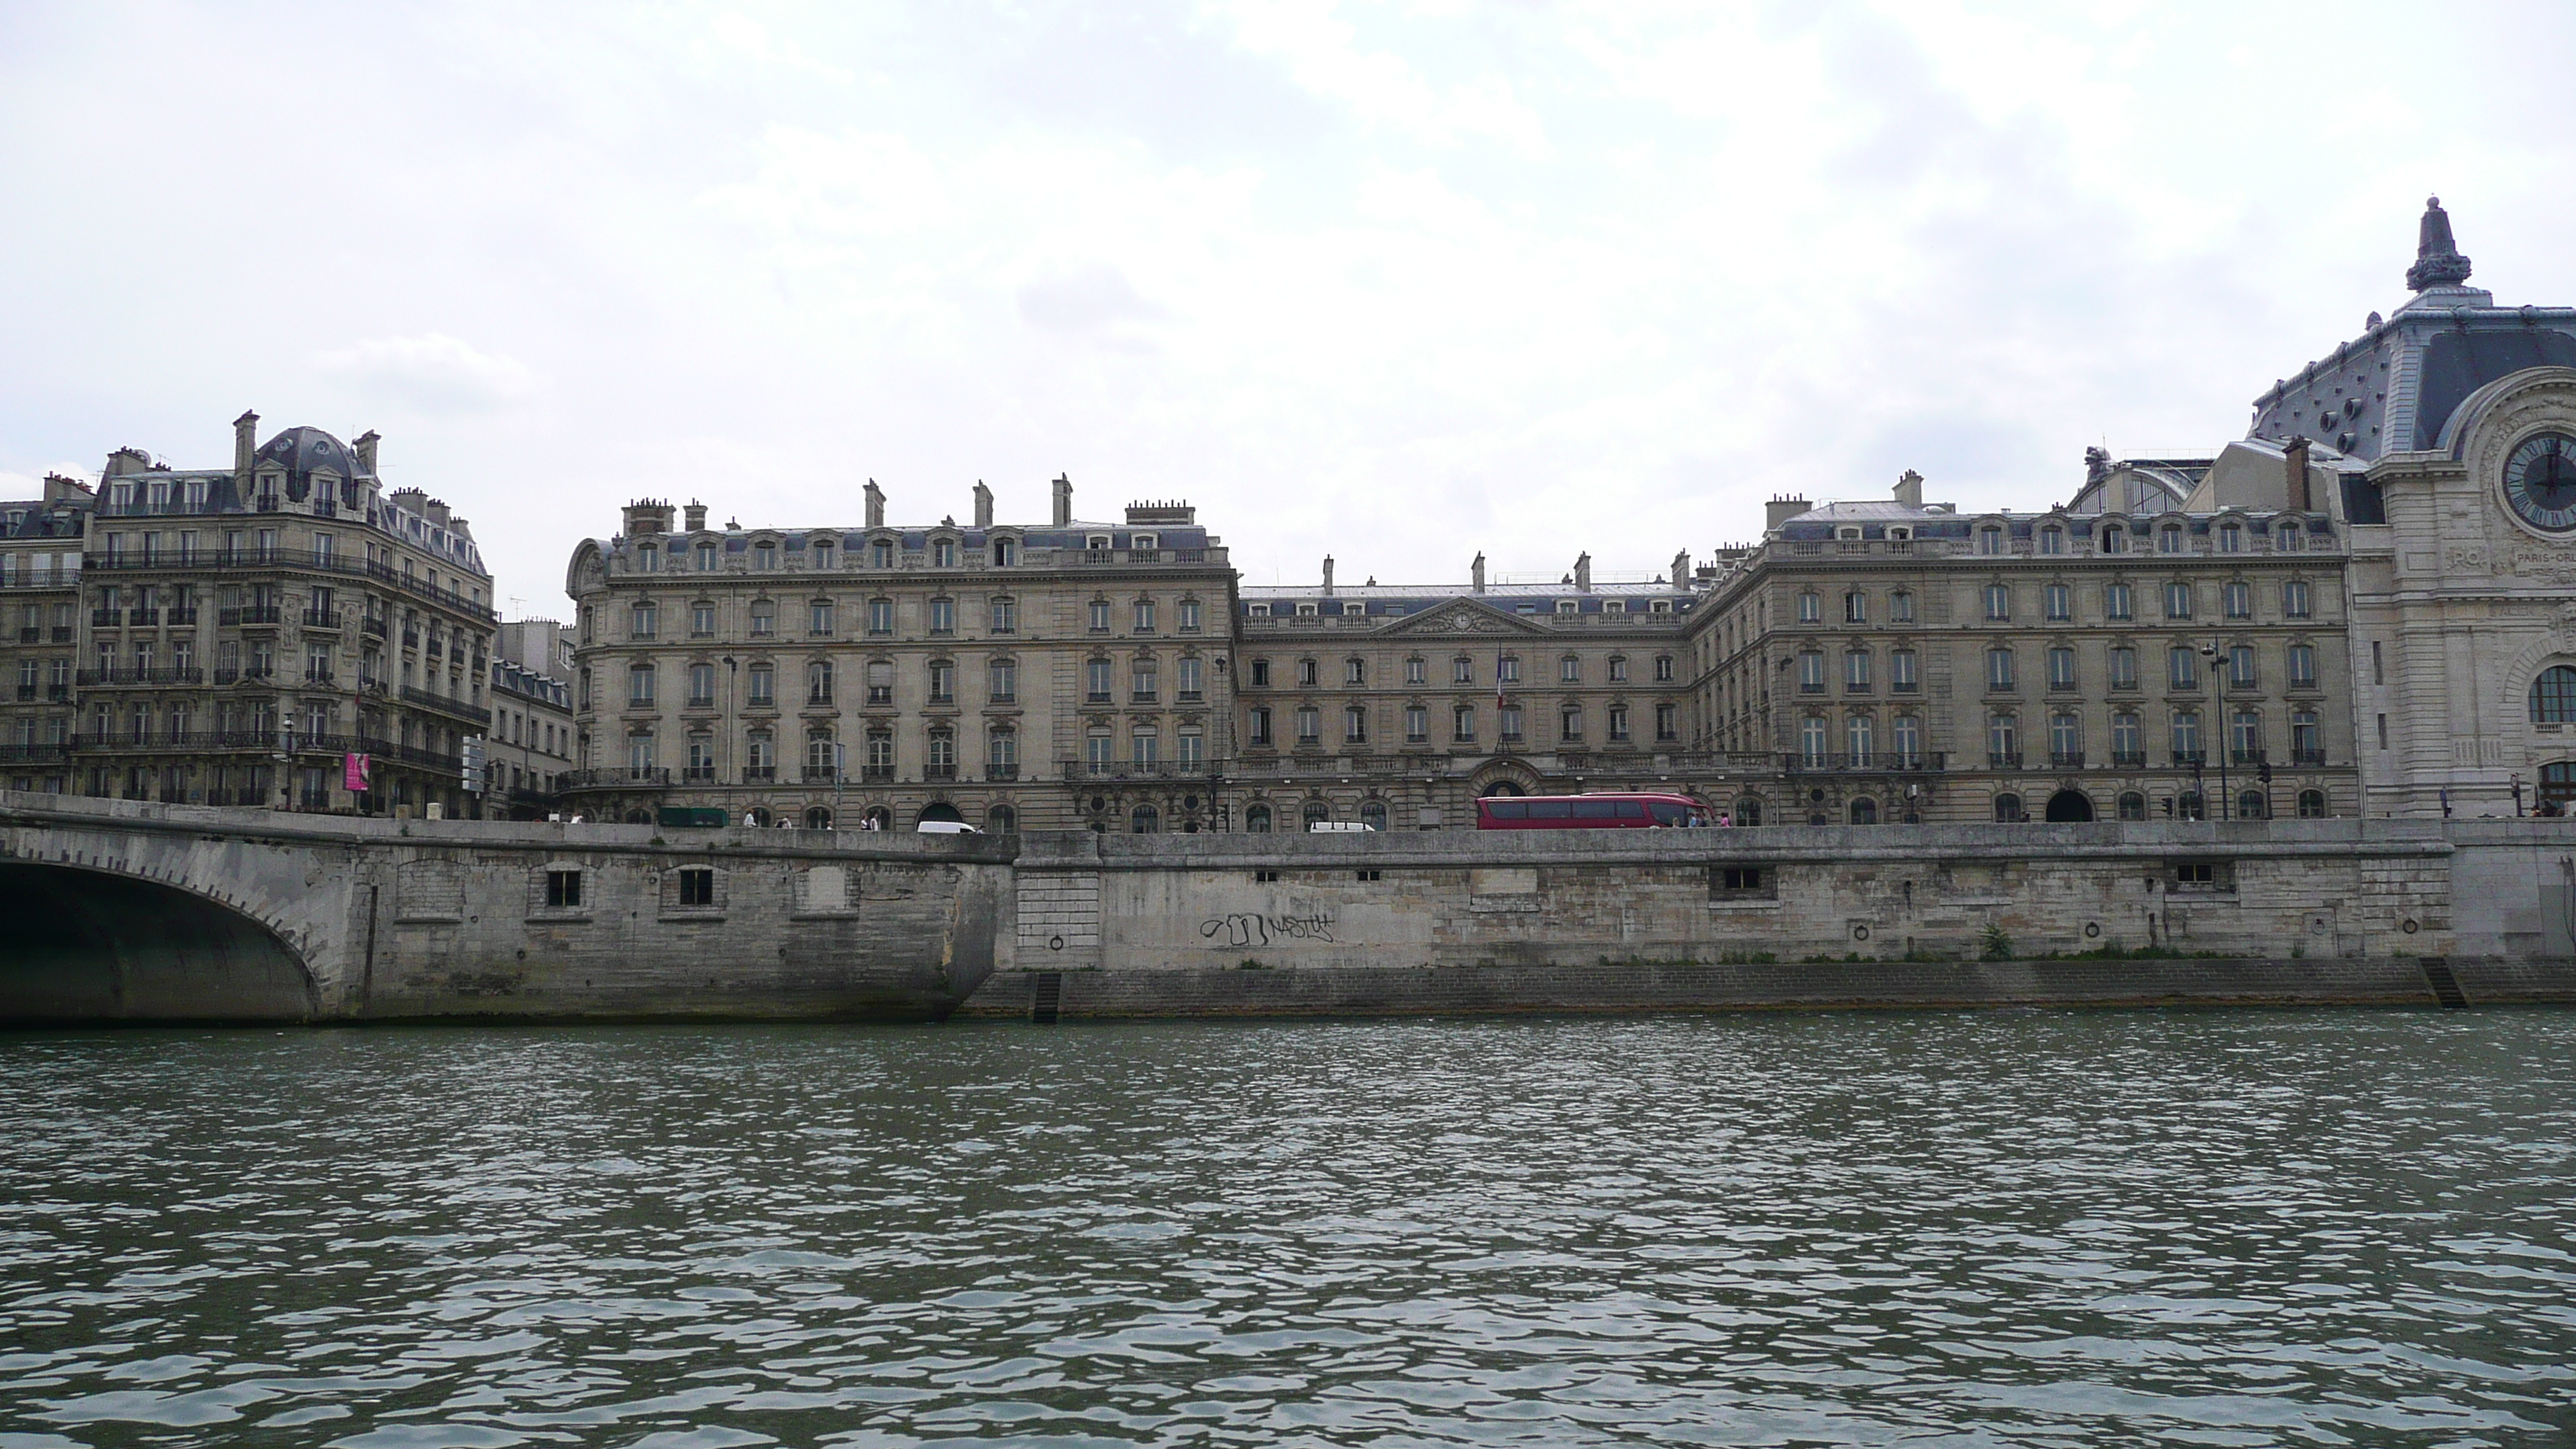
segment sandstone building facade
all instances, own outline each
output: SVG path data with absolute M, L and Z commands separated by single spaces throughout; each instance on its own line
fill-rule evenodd
M 467 524 L 418 490 L 383 491 L 375 472 L 375 434 L 348 444 L 317 428 L 293 427 L 260 442 L 255 413 L 236 419 L 232 467 L 177 470 L 131 448 L 111 455 L 96 486 L 52 477 L 41 500 L 0 505 L 1 670 L 18 680 L 6 726 L 5 776 L 18 787 L 195 803 L 385 812 L 465 811 L 464 742 L 489 729 L 485 675 L 495 621 L 490 584 Z M 350 789 L 349 756 L 367 756 L 366 788 Z

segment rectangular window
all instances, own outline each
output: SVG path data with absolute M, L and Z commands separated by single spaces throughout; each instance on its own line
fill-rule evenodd
M 1994 691 L 2008 691 L 2014 689 L 2016 677 L 2014 654 L 2010 649 L 1995 649 L 1988 651 L 1986 680 L 1987 688 Z
M 1016 601 L 1009 598 L 996 598 L 991 600 L 988 609 L 988 632 L 995 634 L 1010 634 L 1016 631 Z
M 1911 693 L 1919 689 L 1916 652 L 1910 648 L 1893 650 L 1890 659 L 1890 687 L 1894 693 Z
M 2049 584 L 2045 591 L 2046 615 L 2049 621 L 2062 622 L 2071 620 L 2071 588 L 2063 584 Z
M 1266 659 L 1250 660 L 1250 671 L 1249 684 L 1253 687 L 1267 687 L 1270 682 L 1270 662 Z
M 1408 743 L 1425 743 L 1428 738 L 1427 709 L 1420 706 L 1410 706 L 1404 712 L 1405 737 Z
M 2165 590 L 2165 616 L 2170 619 L 2188 619 L 2192 617 L 2192 592 L 2190 583 L 2179 581 L 2167 583 Z
M 937 598 L 928 602 L 929 632 L 933 635 L 951 635 L 955 633 L 955 603 L 953 599 Z
M 678 873 L 678 905 L 682 908 L 711 908 L 715 903 L 715 871 L 708 867 L 684 867 Z
M 893 601 L 889 599 L 874 599 L 868 603 L 868 632 L 872 635 L 885 636 L 894 633 L 895 622 Z
M 2109 666 L 2110 684 L 2113 689 L 2135 689 L 2138 684 L 2138 673 L 2137 652 L 2133 647 L 2122 646 L 2113 648 L 2109 653 Z
M 692 604 L 690 629 L 692 637 L 701 638 L 712 637 L 715 631 L 715 606 L 711 603 Z
M 2197 690 L 2197 656 L 2194 649 L 2178 646 L 2169 650 L 2169 686 L 2176 690 Z
M 2105 586 L 2104 595 L 2105 615 L 2107 619 L 2125 621 L 2133 618 L 2132 590 L 2126 582 L 2114 582 Z
M 1177 623 L 1179 631 L 1185 633 L 1199 632 L 1202 627 L 1201 621 L 1202 615 L 1200 602 L 1196 600 L 1182 600 L 1177 606 Z
M 1090 632 L 1105 633 L 1110 629 L 1110 606 L 1107 600 L 1092 600 L 1088 606 L 1088 628 Z
M 2373 685 L 2384 685 L 2385 681 L 2381 641 L 2373 640 L 2370 645 Z
M 2282 592 L 2284 616 L 2291 618 L 2309 618 L 2312 613 L 2312 602 L 2311 587 L 2307 581 L 2294 579 L 2284 582 Z
M 2053 689 L 2074 689 L 2077 683 L 2076 653 L 2071 647 L 2060 646 L 2051 648 L 2048 652 L 2049 687 Z
M 1421 686 L 1427 683 L 1427 661 L 1419 658 L 1409 658 L 1405 665 L 1405 682 L 1409 685 Z
M 2376 715 L 2377 747 L 2383 751 L 2389 748 L 2388 716 L 2384 713 Z
M 749 704 L 754 707 L 771 707 L 774 703 L 774 668 L 765 664 L 755 664 L 749 669 L 748 676 Z
M 575 870 L 551 870 L 546 873 L 546 903 L 549 908 L 560 909 L 579 908 L 582 903 L 582 872 Z
M 1273 744 L 1272 711 L 1267 707 L 1255 707 L 1249 713 L 1249 743 L 1257 747 L 1267 747 Z
M 1820 652 L 1801 652 L 1798 658 L 1799 667 L 1798 672 L 1800 691 L 1809 693 L 1822 692 L 1826 686 L 1825 656 Z
M 1984 591 L 1984 617 L 1989 621 L 1999 622 L 2008 621 L 2011 615 L 2010 591 L 2008 586 L 2001 584 L 1989 584 Z
M 1156 628 L 1156 603 L 1149 599 L 1139 599 L 1134 606 L 1134 633 L 1153 633 Z
M 2231 581 L 2222 587 L 2222 605 L 2224 617 L 2234 619 L 2248 619 L 2252 617 L 2250 584 L 2239 581 Z
M 1104 704 L 1113 702 L 1113 662 L 1106 659 L 1095 659 L 1086 662 L 1086 703 Z
M 1346 659 L 1345 682 L 1346 686 L 1364 686 L 1366 682 L 1366 665 L 1364 660 L 1359 658 Z
M 1470 658 L 1462 656 L 1453 660 L 1453 684 L 1468 685 L 1474 682 L 1473 662 Z
M 990 702 L 1000 704 L 1015 702 L 1016 666 L 1013 660 L 994 660 L 988 666 L 989 681 L 988 694 Z
M 1204 660 L 1195 655 L 1181 657 L 1176 666 L 1176 685 L 1177 701 L 1184 704 L 1201 702 L 1204 694 Z

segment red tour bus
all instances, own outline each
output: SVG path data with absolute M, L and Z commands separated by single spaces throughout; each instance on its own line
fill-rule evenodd
M 1702 807 L 1690 798 L 1674 794 L 1608 792 L 1575 796 L 1492 796 L 1477 800 L 1478 829 L 1553 829 L 1679 827 Z

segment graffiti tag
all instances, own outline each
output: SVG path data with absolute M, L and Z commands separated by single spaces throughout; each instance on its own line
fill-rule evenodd
M 1275 941 L 1304 940 L 1333 943 L 1331 915 L 1319 913 L 1305 916 L 1270 916 L 1258 914 L 1235 914 L 1204 920 L 1199 927 L 1202 937 L 1218 948 L 1227 949 L 1267 946 Z

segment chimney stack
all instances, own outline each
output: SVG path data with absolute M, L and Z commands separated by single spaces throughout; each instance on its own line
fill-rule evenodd
M 867 482 L 864 489 L 865 503 L 865 526 L 872 528 L 884 527 L 885 513 L 885 494 L 872 477 Z
M 1486 593 L 1486 560 L 1481 551 L 1474 557 L 1471 567 L 1472 591 L 1477 594 Z
M 370 429 L 355 439 L 353 444 L 361 473 L 365 476 L 375 476 L 377 468 L 377 451 L 381 435 Z
M 2285 445 L 2286 507 L 2306 511 L 2312 508 L 2309 474 L 2310 439 L 2294 434 Z
M 684 513 L 686 530 L 692 533 L 705 530 L 707 509 L 703 503 L 695 500 L 685 506 Z
M 260 417 L 253 411 L 245 411 L 233 424 L 235 431 L 235 456 L 234 469 L 237 485 L 243 496 L 247 496 L 257 443 L 256 430 Z
M 1323 592 L 1328 596 L 1333 592 L 1334 561 L 1332 556 L 1328 555 L 1323 559 L 1322 570 L 1322 584 Z
M 973 526 L 980 529 L 992 528 L 994 522 L 994 494 L 982 480 L 978 480 L 974 490 Z
M 1803 497 L 1780 495 L 1772 498 L 1766 505 L 1766 531 L 1775 531 L 1790 519 L 1811 510 L 1812 504 Z
M 1675 555 L 1668 581 L 1671 587 L 1677 590 L 1689 588 L 1691 576 L 1691 556 L 1687 550 L 1682 550 Z
M 1901 474 L 1894 488 L 1894 499 L 1900 505 L 1911 508 L 1920 508 L 1922 504 L 1922 493 L 1923 477 L 1918 471 L 1909 468 Z
M 1592 587 L 1592 578 L 1591 557 L 1587 551 L 1579 554 L 1574 566 L 1573 575 L 1575 586 L 1579 592 L 1590 592 Z
M 1062 474 L 1052 482 L 1052 525 L 1058 528 L 1069 527 L 1072 522 L 1072 496 L 1073 488 L 1068 475 Z

